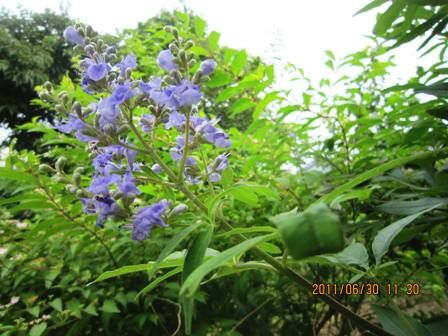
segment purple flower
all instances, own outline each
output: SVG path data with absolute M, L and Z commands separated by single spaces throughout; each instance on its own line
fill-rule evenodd
M 157 59 L 159 66 L 163 69 L 167 71 L 169 71 L 173 70 L 177 68 L 177 66 L 174 62 L 174 58 L 170 50 L 168 49 L 167 49 L 160 52 Z
M 97 226 L 102 227 L 107 218 L 121 212 L 121 209 L 114 199 L 107 195 L 108 196 L 100 196 L 95 197 L 94 202 L 95 207 L 97 215 L 98 215 L 96 223 Z
M 88 214 L 97 214 L 96 226 L 103 227 L 104 223 L 108 217 L 120 213 L 121 209 L 115 201 L 108 195 L 105 196 L 97 196 L 93 199 L 87 198 L 82 198 L 81 201 L 83 205 L 83 211 Z
M 154 115 L 150 114 L 145 114 L 143 115 L 142 116 L 139 125 L 141 126 L 143 131 L 146 132 L 150 132 L 154 125 L 156 119 Z
M 221 172 L 225 170 L 228 166 L 228 159 L 227 155 L 223 154 L 221 154 L 216 157 L 211 166 L 212 168 L 212 170 Z
M 135 92 L 131 89 L 131 85 L 128 81 L 127 83 L 117 85 L 112 93 L 112 94 L 108 99 L 110 103 L 111 104 L 118 105 L 122 103 L 126 100 L 131 98 L 131 97 L 135 95 Z
M 212 59 L 207 59 L 200 64 L 200 68 L 204 75 L 209 75 L 213 73 L 217 65 L 216 61 L 215 61 Z
M 88 77 L 89 78 L 94 81 L 98 81 L 102 79 L 107 75 L 108 71 L 108 67 L 106 63 L 102 62 L 97 64 L 92 62 L 87 69 L 86 73 Z
M 136 187 L 135 180 L 132 174 L 128 171 L 124 174 L 124 175 L 121 181 L 118 185 L 118 187 L 125 197 L 131 196 L 132 194 L 137 195 L 141 193 L 139 189 Z
M 229 140 L 229 136 L 225 133 L 221 131 L 216 131 L 218 132 L 210 133 L 206 133 L 205 136 L 206 140 L 215 145 L 216 147 L 221 148 L 227 148 L 231 146 L 231 140 Z
M 66 40 L 71 43 L 80 45 L 84 45 L 84 39 L 80 34 L 74 27 L 70 26 L 64 30 L 63 35 Z
M 160 77 L 156 77 L 146 83 L 142 81 L 139 82 L 139 86 L 142 92 L 147 95 L 151 95 L 152 91 L 155 90 L 160 90 L 161 88 L 161 83 L 162 79 Z
M 90 185 L 87 189 L 89 191 L 96 195 L 102 194 L 103 195 L 108 195 L 109 191 L 109 185 L 116 183 L 117 183 L 121 180 L 120 176 L 116 174 L 111 174 L 113 175 L 107 175 L 103 176 L 99 175 L 94 176 Z
M 113 155 L 110 153 L 99 153 L 93 160 L 93 165 L 97 173 L 102 174 L 109 174 L 119 169 L 119 167 L 113 163 Z
M 167 123 L 165 124 L 165 128 L 168 129 L 173 127 L 179 129 L 184 124 L 186 119 L 184 115 L 174 110 L 169 114 L 169 118 Z
M 101 129 L 104 130 L 106 126 L 108 124 L 113 126 L 114 128 L 119 113 L 119 109 L 117 105 L 113 103 L 110 97 L 109 98 L 101 100 L 98 105 L 98 111 L 100 116 L 99 119 L 99 124 Z
M 66 123 L 55 126 L 55 128 L 61 132 L 68 134 L 74 131 L 79 131 L 84 130 L 87 126 L 85 122 L 83 121 L 77 116 L 73 114 L 69 114 L 68 119 Z
M 134 55 L 133 54 L 129 54 L 119 63 L 117 65 L 121 70 L 120 75 L 124 77 L 125 75 L 126 69 L 130 68 L 131 69 L 135 69 L 137 66 L 136 59 Z
M 176 86 L 172 89 L 172 99 L 174 100 L 174 104 L 177 106 L 193 105 L 199 102 L 202 96 L 199 86 L 185 79 L 181 83 Z
M 152 228 L 156 225 L 163 227 L 167 226 L 163 221 L 162 217 L 168 209 L 170 205 L 170 202 L 166 200 L 162 200 L 154 205 L 144 207 L 140 209 L 138 213 L 134 216 L 133 223 L 133 231 L 132 238 L 135 240 L 144 240 L 149 234 Z

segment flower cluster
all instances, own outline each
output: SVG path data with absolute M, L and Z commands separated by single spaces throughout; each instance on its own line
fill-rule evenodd
M 75 135 L 79 140 L 87 143 L 92 159 L 93 174 L 90 185 L 86 188 L 80 187 L 80 171 L 75 172 L 74 190 L 82 202 L 84 212 L 97 215 L 97 225 L 102 227 L 108 218 L 132 218 L 133 239 L 142 240 L 148 236 L 153 226 L 166 226 L 164 219 L 168 215 L 171 201 L 161 200 L 154 204 L 138 208 L 135 201 L 141 194 L 138 183 L 143 171 L 141 146 L 135 144 L 130 140 L 137 138 L 141 141 L 147 141 L 150 148 L 157 150 L 155 143 L 151 142 L 156 129 L 161 128 L 178 134 L 170 150 L 171 159 L 180 180 L 170 182 L 198 184 L 202 182 L 217 183 L 228 164 L 228 154 L 220 154 L 207 167 L 200 163 L 196 153 L 202 144 L 211 144 L 218 148 L 228 148 L 231 144 L 229 136 L 217 127 L 218 119 L 211 120 L 198 114 L 198 106 L 203 96 L 200 83 L 216 70 L 217 63 L 211 59 L 204 60 L 197 66 L 192 54 L 187 51 L 194 43 L 180 39 L 175 28 L 167 28 L 175 36 L 168 49 L 161 51 L 156 59 L 160 68 L 169 73 L 161 77 L 153 77 L 146 81 L 132 79 L 132 72 L 137 66 L 136 58 L 130 54 L 117 61 L 116 49 L 107 45 L 95 35 L 91 27 L 76 26 L 65 29 L 64 36 L 84 56 L 79 65 L 82 87 L 85 92 L 99 98 L 96 102 L 84 107 L 79 102 L 71 102 L 66 93 L 61 93 L 56 99 L 50 96 L 51 85 L 45 85 L 46 90 L 41 93 L 42 98 L 58 103 L 54 108 L 66 117 L 56 128 L 61 132 Z M 156 159 L 150 170 L 163 181 L 166 165 Z M 173 208 L 170 215 L 186 210 L 183 204 Z M 135 107 L 147 112 L 134 115 Z M 127 137 L 131 129 L 134 137 Z

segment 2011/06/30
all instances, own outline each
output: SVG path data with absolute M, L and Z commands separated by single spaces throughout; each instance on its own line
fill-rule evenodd
M 347 283 L 335 284 L 314 283 L 312 286 L 312 295 L 334 295 L 332 296 L 340 295 L 396 295 L 400 294 L 411 295 L 421 295 L 421 285 L 417 283 L 408 283 L 404 284 L 392 283 L 388 283 L 383 286 L 377 283 Z

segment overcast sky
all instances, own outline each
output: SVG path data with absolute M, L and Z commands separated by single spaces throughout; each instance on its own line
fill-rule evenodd
M 184 1 L 174 0 L 128 0 L 124 1 L 110 0 L 62 0 L 62 6 L 67 8 L 70 16 L 93 26 L 97 31 L 113 33 L 120 29 L 136 27 L 137 23 L 158 14 L 162 9 L 171 10 L 185 5 L 207 21 L 209 30 L 215 30 L 221 33 L 221 43 L 233 48 L 245 48 L 250 54 L 263 56 L 271 61 L 273 57 L 279 57 L 281 65 L 289 61 L 305 69 L 307 75 L 316 80 L 325 76 L 329 70 L 324 67 L 325 55 L 324 51 L 328 49 L 333 50 L 338 57 L 365 48 L 370 43 L 365 36 L 370 34 L 375 20 L 375 12 L 368 13 L 353 17 L 354 13 L 370 0 L 232 0 L 188 0 Z M 399 80 L 409 78 L 413 73 L 418 61 L 415 44 L 400 48 L 396 61 L 398 65 L 393 77 Z M 61 6 L 61 0 L 1 0 L 1 5 L 13 10 L 19 6 L 36 11 L 41 11 L 48 8 L 58 12 Z M 273 53 L 272 44 L 276 45 Z

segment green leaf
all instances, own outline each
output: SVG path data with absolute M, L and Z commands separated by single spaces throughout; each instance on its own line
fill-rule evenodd
M 448 120 L 448 105 L 445 105 L 441 106 L 427 110 L 426 112 L 431 115 L 437 118 Z
M 0 167 L 0 178 L 18 181 L 19 182 L 30 184 L 35 184 L 35 181 L 34 177 L 24 172 L 20 171 L 15 171 L 11 169 L 3 167 Z
M 424 325 L 417 320 L 411 317 L 405 315 L 397 309 L 393 309 L 385 306 L 381 306 L 376 304 L 372 304 L 372 307 L 379 319 L 383 328 L 388 332 L 395 336 L 431 336 L 431 335 Z
M 209 35 L 208 40 L 208 44 L 211 51 L 215 51 L 218 49 L 219 45 L 220 33 L 216 32 L 217 31 L 212 31 Z
M 401 219 L 393 223 L 379 231 L 375 237 L 372 244 L 372 249 L 376 260 L 376 264 L 379 265 L 381 259 L 387 252 L 392 241 L 406 226 L 412 222 L 417 218 L 423 214 L 432 210 L 444 204 L 440 203 L 432 207 L 419 212 Z
M 447 203 L 448 199 L 438 198 L 433 198 L 427 197 L 418 200 L 412 201 L 406 201 L 394 200 L 386 202 L 379 206 L 379 209 L 387 213 L 397 215 L 411 215 L 425 210 L 441 204 L 443 205 Z
M 254 227 L 240 228 L 235 228 L 229 231 L 219 234 L 214 237 L 219 238 L 227 237 L 232 235 L 241 234 L 253 233 L 268 232 L 274 232 L 277 230 L 273 227 L 269 226 L 252 226 Z
M 404 0 L 394 0 L 391 5 L 384 13 L 380 14 L 374 27 L 374 33 L 380 36 L 384 36 L 387 31 L 392 25 L 392 24 L 399 16 L 401 12 L 405 7 L 406 4 Z
M 320 202 L 331 203 L 335 198 L 352 189 L 358 185 L 372 178 L 382 174 L 387 171 L 397 167 L 399 167 L 410 162 L 427 159 L 428 158 L 447 155 L 447 150 L 438 152 L 432 151 L 428 152 L 418 153 L 414 155 L 404 157 L 389 161 L 385 163 L 356 176 L 348 182 L 338 187 L 329 193 L 321 197 L 318 201 L 314 202 L 315 205 Z
M 360 14 L 371 10 L 380 6 L 385 3 L 389 1 L 390 0 L 374 0 L 356 12 L 355 16 Z
M 217 70 L 211 78 L 206 84 L 209 88 L 215 88 L 229 84 L 233 81 L 233 79 L 231 75 L 227 73 Z
M 357 265 L 362 267 L 367 270 L 369 267 L 369 259 L 367 250 L 363 244 L 354 242 L 348 246 L 342 251 L 336 254 L 328 256 L 324 255 L 322 257 L 327 259 L 334 263 L 341 263 L 347 265 Z
M 98 282 L 123 275 L 138 272 L 147 271 L 153 266 L 150 264 L 138 264 L 136 265 L 130 265 L 121 267 L 117 269 L 111 271 L 107 271 L 101 274 L 97 279 L 87 285 L 91 285 Z
M 193 271 L 199 267 L 203 260 L 207 249 L 211 241 L 213 234 L 214 229 L 213 225 L 209 225 L 209 226 L 198 234 L 195 239 L 191 247 L 189 248 L 185 259 L 182 276 L 182 282 L 184 282 Z M 185 325 L 185 331 L 188 336 L 191 332 L 192 326 L 192 321 L 194 309 L 194 300 L 193 295 L 190 297 L 186 297 L 180 299 L 183 309 Z
M 275 233 L 267 235 L 258 237 L 247 240 L 229 249 L 222 252 L 215 257 L 208 260 L 196 269 L 185 281 L 182 286 L 180 290 L 180 295 L 190 296 L 194 294 L 199 286 L 202 280 L 207 274 L 223 265 L 224 264 L 235 256 L 243 253 L 260 243 L 268 240 L 273 239 L 278 235 Z
M 282 252 L 282 250 L 277 246 L 271 243 L 265 242 L 263 242 L 259 244 L 258 243 L 257 247 L 266 252 L 270 254 L 281 254 Z
M 56 310 L 60 312 L 62 311 L 62 300 L 59 298 L 57 298 L 55 299 L 49 303 L 51 307 L 52 307 Z
M 438 97 L 447 98 L 448 96 L 448 83 L 439 83 L 435 84 L 426 86 L 422 86 L 416 89 L 415 90 L 416 93 L 423 93 L 431 95 Z
M 177 267 L 162 275 L 157 277 L 155 280 L 150 283 L 139 292 L 136 296 L 136 298 L 140 297 L 142 295 L 146 294 L 155 288 L 161 283 L 167 279 L 181 272 L 182 271 L 182 267 Z
M 201 18 L 199 16 L 195 16 L 194 19 L 194 23 L 196 35 L 197 35 L 200 37 L 202 37 L 204 35 L 206 26 L 206 22 Z
M 168 255 L 175 250 L 182 241 L 189 236 L 191 232 L 192 232 L 204 223 L 199 222 L 192 225 L 188 226 L 180 231 L 170 239 L 161 252 L 156 261 L 154 265 L 148 273 L 148 279 L 150 280 L 158 269 L 159 266 Z
M 47 324 L 45 323 L 39 323 L 41 324 L 34 325 L 31 329 L 29 333 L 30 336 L 39 336 L 43 334 L 47 328 Z
M 115 301 L 108 299 L 103 302 L 101 309 L 101 310 L 106 313 L 120 313 L 120 311 L 115 302 Z
M 241 98 L 237 100 L 230 105 L 229 109 L 232 114 L 238 114 L 247 110 L 255 106 L 255 103 L 251 100 L 248 98 Z
M 266 109 L 269 104 L 277 100 L 281 100 L 282 99 L 278 94 L 277 92 L 270 92 L 259 102 L 257 104 L 252 116 L 254 120 L 258 119 L 263 111 Z
M 244 68 L 247 62 L 247 54 L 245 50 L 241 50 L 243 51 L 239 51 L 235 56 L 232 63 L 231 68 L 232 72 L 236 75 L 239 75 L 241 71 L 243 71 Z

